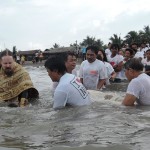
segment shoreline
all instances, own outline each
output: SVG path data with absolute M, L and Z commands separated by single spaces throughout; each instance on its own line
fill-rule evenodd
M 43 62 L 34 63 L 31 61 L 24 61 L 26 62 L 22 65 L 23 67 L 28 66 L 34 66 L 35 67 L 44 66 L 44 64 L 46 60 L 41 61 Z M 82 62 L 79 58 L 76 63 L 76 65 L 80 65 Z M 21 65 L 21 64 L 20 63 L 20 65 Z

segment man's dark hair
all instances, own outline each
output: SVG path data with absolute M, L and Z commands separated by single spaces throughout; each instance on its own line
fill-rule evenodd
M 128 48 L 126 48 L 125 51 L 129 51 L 131 56 L 132 54 L 133 56 L 134 52 L 132 49 Z
M 6 49 L 7 50 L 2 51 L 0 55 L 0 59 L 2 59 L 3 56 L 12 56 L 13 58 L 13 54 L 10 50 Z
M 111 49 L 117 49 L 119 52 L 119 45 L 117 44 L 112 44 L 110 48 Z
M 71 51 L 64 53 L 63 52 L 62 56 L 65 62 L 68 60 L 68 56 L 73 56 L 71 57 L 75 56 L 76 57 L 75 53 L 73 52 L 69 52 Z
M 125 65 L 125 69 L 129 69 L 130 68 L 136 71 L 143 71 L 143 66 L 144 68 L 143 64 L 142 64 L 140 59 L 138 58 L 133 58 L 129 60 L 128 60 Z
M 49 69 L 51 71 L 55 71 L 61 74 L 65 74 L 66 70 L 67 71 L 64 60 L 62 56 L 54 56 L 52 57 L 47 59 L 44 66 L 45 66 L 45 68 Z
M 139 45 L 135 42 L 134 42 L 132 43 L 131 43 L 130 47 L 132 47 L 132 45 L 137 45 L 137 46 Z
M 86 49 L 86 53 L 87 51 L 88 50 L 92 50 L 90 51 L 94 52 L 97 56 L 99 48 L 98 46 L 91 45 L 93 46 L 88 46 Z

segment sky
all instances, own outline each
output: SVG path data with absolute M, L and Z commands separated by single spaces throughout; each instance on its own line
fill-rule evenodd
M 0 0 L 0 50 L 7 48 L 11 50 L 13 46 L 16 46 L 17 50 L 26 50 L 41 49 L 42 51 L 48 48 L 51 48 L 56 43 L 62 46 L 68 47 L 71 44 L 76 42 L 79 43 L 83 41 L 87 36 L 94 37 L 97 39 L 101 39 L 104 43 L 104 44 L 108 44 L 110 37 L 116 34 L 122 38 L 130 31 L 136 31 L 143 30 L 144 26 L 150 26 L 150 0 Z

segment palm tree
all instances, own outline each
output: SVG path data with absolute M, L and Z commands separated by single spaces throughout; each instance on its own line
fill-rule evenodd
M 95 37 L 93 37 L 87 36 L 86 39 L 82 40 L 84 41 L 80 43 L 80 46 L 88 46 L 93 45 L 97 46 L 101 48 L 103 47 L 103 41 L 101 39 L 97 39 L 96 41 Z
M 95 37 L 93 37 L 87 36 L 86 39 L 83 39 L 83 42 L 80 43 L 82 47 L 83 46 L 87 46 L 94 45 L 95 41 Z
M 110 37 L 109 40 L 114 44 L 118 44 L 119 46 L 120 48 L 121 46 L 123 42 L 123 41 L 120 36 L 116 35 L 118 34 L 112 34 L 114 35 Z
M 144 26 L 144 30 L 143 28 L 144 31 L 139 31 L 139 34 L 142 41 L 140 42 L 149 42 L 150 40 L 150 27 L 148 26 Z
M 101 48 L 103 47 L 103 40 L 102 42 L 99 38 L 96 42 L 95 40 L 95 45 L 96 45 Z
M 123 38 L 125 38 L 125 42 L 129 44 L 130 46 L 130 44 L 135 42 L 136 43 L 140 43 L 140 39 L 139 34 L 135 31 L 132 31 L 128 32 L 128 34 Z

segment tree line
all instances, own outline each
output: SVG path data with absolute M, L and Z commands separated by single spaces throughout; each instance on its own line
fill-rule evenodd
M 139 45 L 144 42 L 145 43 L 150 43 L 150 28 L 148 24 L 148 26 L 144 26 L 143 30 L 136 31 L 132 31 L 128 32 L 124 38 L 123 40 L 119 34 L 119 36 L 116 34 L 112 34 L 114 35 L 109 38 L 109 39 L 111 43 L 115 43 L 119 45 L 120 47 L 124 47 L 122 46 L 126 44 L 132 45 L 130 44 L 135 43 Z M 96 39 L 95 37 L 90 37 L 89 35 L 84 39 L 83 40 L 83 41 L 79 43 L 78 44 L 76 40 L 75 43 L 69 45 L 72 46 L 77 47 L 81 47 L 85 46 L 86 47 L 90 45 L 96 45 L 101 48 L 104 49 L 107 47 L 107 44 L 103 44 L 105 43 L 100 39 Z M 64 47 L 65 46 L 60 46 L 59 44 L 55 43 L 52 48 L 49 49 Z

